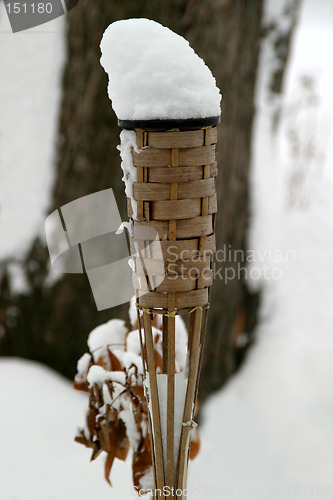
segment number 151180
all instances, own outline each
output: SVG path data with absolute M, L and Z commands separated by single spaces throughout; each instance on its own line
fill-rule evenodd
M 8 14 L 46 14 L 44 13 L 50 14 L 52 13 L 53 5 L 50 3 L 45 3 L 39 2 L 33 3 L 27 2 L 25 3 L 15 2 L 13 3 L 7 3 L 6 6 Z

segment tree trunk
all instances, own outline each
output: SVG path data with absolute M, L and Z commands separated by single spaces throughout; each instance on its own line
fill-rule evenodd
M 254 114 L 254 95 L 257 71 L 262 15 L 262 1 L 231 1 L 227 0 L 218 8 L 211 2 L 211 12 L 205 11 L 205 24 L 210 27 L 203 31 L 197 22 L 193 21 L 193 27 L 190 31 L 190 40 L 212 69 L 223 94 L 222 115 L 218 139 L 218 175 L 217 179 L 218 203 L 218 212 L 216 220 L 217 250 L 214 267 L 215 278 L 212 294 L 200 389 L 203 396 L 220 387 L 235 369 L 237 365 L 237 340 L 239 335 L 254 327 L 258 298 L 248 292 L 244 278 L 244 271 L 239 275 L 239 265 L 243 268 L 246 264 L 243 258 L 247 248 L 247 235 L 249 215 L 249 171 L 253 120 Z
M 107 77 L 99 63 L 100 54 L 99 45 L 103 32 L 109 23 L 121 18 L 148 17 L 168 26 L 189 40 L 192 46 L 210 67 L 223 94 L 222 120 L 219 129 L 219 172 L 217 184 L 219 199 L 219 212 L 217 216 L 217 249 L 229 248 L 245 250 L 248 220 L 248 187 L 249 163 L 260 30 L 262 1 L 239 0 L 207 1 L 183 0 L 133 2 L 129 0 L 94 2 L 83 0 L 67 15 L 67 30 L 68 52 L 63 82 L 63 97 L 59 129 L 58 166 L 50 211 L 82 196 L 113 187 L 123 220 L 125 220 L 125 197 L 121 178 L 120 161 L 116 147 L 119 141 L 119 129 L 106 92 Z M 97 311 L 86 275 L 65 275 L 51 287 L 46 281 L 48 274 L 48 251 L 37 239 L 22 265 L 31 289 L 29 295 L 16 296 L 12 291 L 5 267 L 1 285 L 0 322 L 6 330 L 1 346 L 3 354 L 21 356 L 39 360 L 55 368 L 68 377 L 73 377 L 77 360 L 86 349 L 87 335 L 92 328 L 112 317 L 127 317 L 127 305 L 101 312 Z M 235 338 L 246 326 L 254 323 L 257 300 L 249 302 L 243 278 L 231 280 L 228 284 L 217 276 L 213 289 L 201 385 L 202 395 L 220 387 L 236 366 Z M 228 261 L 216 265 L 236 269 L 237 263 Z M 10 315 L 15 307 L 14 321 Z

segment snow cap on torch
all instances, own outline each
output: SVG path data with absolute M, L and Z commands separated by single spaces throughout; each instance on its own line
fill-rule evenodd
M 112 102 L 112 106 L 117 116 L 119 121 L 134 120 L 176 120 L 203 119 L 211 117 L 219 117 L 220 111 L 221 95 L 211 71 L 194 51 L 186 40 L 163 25 L 151 20 L 141 18 L 117 21 L 109 25 L 104 34 L 101 43 L 101 64 L 109 76 L 108 94 Z

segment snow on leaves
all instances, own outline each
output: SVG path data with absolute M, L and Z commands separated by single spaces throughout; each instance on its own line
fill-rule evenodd
M 96 328 L 89 334 L 88 344 L 92 354 L 85 353 L 78 362 L 78 371 L 74 380 L 74 388 L 89 393 L 89 408 L 86 415 L 86 428 L 79 431 L 74 441 L 92 449 L 91 461 L 104 451 L 106 455 L 104 472 L 106 481 L 111 485 L 110 476 L 114 459 L 126 460 L 130 447 L 132 451 L 132 474 L 133 484 L 137 491 L 146 491 L 154 487 L 152 470 L 151 445 L 148 422 L 148 410 L 144 395 L 142 359 L 140 353 L 140 341 L 137 323 L 132 319 L 132 330 L 128 332 L 123 321 L 113 320 Z M 162 332 L 156 316 L 153 321 L 153 330 L 156 366 L 157 371 L 162 371 L 163 362 L 162 357 Z M 199 452 L 200 442 L 198 430 L 193 431 L 189 456 L 192 460 Z M 183 369 L 183 360 L 179 359 L 175 369 L 179 372 Z M 184 341 L 184 325 L 181 337 Z

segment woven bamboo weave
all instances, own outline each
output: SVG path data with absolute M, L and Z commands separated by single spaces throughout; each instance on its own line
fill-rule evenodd
M 133 163 L 137 170 L 137 181 L 133 186 L 133 195 L 137 203 L 137 218 L 134 222 L 134 232 L 130 248 L 135 255 L 134 242 L 140 242 L 144 245 L 152 239 L 150 233 L 151 229 L 157 232 L 160 242 L 151 244 L 143 266 L 139 258 L 134 258 L 133 282 L 140 307 L 170 310 L 170 293 L 174 294 L 174 310 L 208 305 L 209 289 L 212 283 L 211 257 L 215 251 L 214 221 L 217 210 L 215 180 L 217 172 L 216 155 L 217 129 L 213 126 L 190 130 L 176 130 L 162 131 L 136 129 L 136 138 L 140 153 L 132 151 Z M 155 287 L 153 281 L 145 279 L 148 274 L 161 274 L 161 257 L 163 261 L 162 269 L 165 274 L 164 281 Z M 130 200 L 128 200 L 128 214 L 131 219 L 133 214 Z

